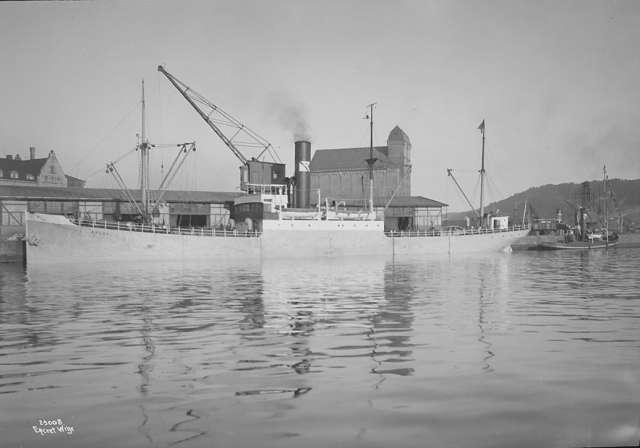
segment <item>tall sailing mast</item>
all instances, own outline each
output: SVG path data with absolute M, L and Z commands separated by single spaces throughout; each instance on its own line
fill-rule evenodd
M 373 166 L 377 160 L 377 159 L 373 157 L 373 114 L 374 106 L 378 103 L 372 103 L 367 106 L 369 109 L 369 113 L 364 117 L 369 119 L 370 123 L 370 158 L 365 160 L 369 167 L 369 212 L 371 216 L 371 219 L 375 219 L 373 214 L 374 212 L 373 199 L 374 187 L 373 170 Z
M 141 136 L 138 148 L 140 150 L 141 164 L 140 180 L 141 200 L 143 215 L 143 219 L 146 223 L 149 215 L 149 199 L 148 195 L 150 179 L 149 174 L 149 161 L 150 163 L 149 152 L 150 146 L 146 137 L 145 108 L 145 101 L 144 80 L 142 80 L 141 119 Z
M 477 129 L 480 129 L 482 136 L 482 158 L 480 174 L 480 218 L 481 222 L 480 225 L 484 227 L 484 205 L 483 201 L 484 197 L 484 187 L 485 169 L 484 165 L 485 147 L 485 121 L 484 118 L 482 122 Z

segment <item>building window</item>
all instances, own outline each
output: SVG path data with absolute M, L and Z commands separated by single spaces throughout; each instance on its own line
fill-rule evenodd
M 14 170 L 10 172 L 10 178 L 14 179 L 18 179 L 19 177 L 19 175 L 17 171 Z
M 0 178 L 4 176 L 3 170 L 1 168 L 0 171 Z
M 51 174 L 55 174 L 55 168 L 54 166 L 50 166 L 50 169 L 49 170 Z
M 35 180 L 34 176 L 31 174 L 27 174 L 26 176 L 26 180 L 32 181 Z

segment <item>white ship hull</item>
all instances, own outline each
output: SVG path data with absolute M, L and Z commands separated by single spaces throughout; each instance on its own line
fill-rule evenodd
M 397 258 L 427 256 L 433 254 L 467 253 L 499 251 L 508 247 L 516 240 L 527 233 L 527 229 L 474 234 L 445 234 L 434 237 L 423 234 L 385 236 L 382 221 L 331 221 L 301 220 L 263 221 L 263 234 L 256 236 L 238 236 L 232 232 L 212 235 L 198 229 L 193 230 L 193 234 L 179 234 L 167 233 L 162 229 L 155 229 L 151 232 L 142 232 L 123 226 L 119 229 L 105 228 L 98 224 L 93 226 L 79 226 L 60 216 L 33 214 L 28 214 L 26 222 L 26 247 L 28 264 L 99 261 L 190 260 L 261 259 L 360 256 L 387 256 Z

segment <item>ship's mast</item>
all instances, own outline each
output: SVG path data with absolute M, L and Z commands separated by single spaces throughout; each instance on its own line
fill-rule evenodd
M 143 219 L 145 222 L 148 218 L 149 206 L 148 208 L 149 200 L 148 196 L 149 182 L 149 145 L 146 136 L 145 103 L 144 80 L 142 80 L 141 119 L 141 138 L 139 146 L 141 161 L 140 186 L 141 194 L 141 199 L 143 215 Z
M 364 118 L 368 118 L 370 122 L 370 158 L 365 160 L 369 167 L 369 212 L 372 220 L 374 218 L 374 214 L 373 197 L 374 189 L 373 166 L 377 159 L 373 157 L 373 114 L 374 106 L 378 103 L 372 103 L 367 106 L 369 109 L 369 114 Z
M 607 211 L 608 193 L 607 188 L 608 190 L 607 182 L 608 180 L 606 168 L 606 164 L 603 167 L 603 175 L 604 197 L 604 202 L 603 206 L 604 210 L 605 232 L 605 243 L 608 248 L 608 218 Z
M 484 197 L 484 185 L 485 169 L 484 165 L 485 147 L 485 121 L 484 119 L 480 125 L 479 125 L 478 129 L 480 129 L 482 136 L 482 158 L 480 174 L 480 214 L 481 226 L 484 226 L 484 205 L 483 201 Z

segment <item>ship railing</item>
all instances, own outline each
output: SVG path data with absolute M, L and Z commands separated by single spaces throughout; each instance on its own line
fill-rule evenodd
M 200 227 L 173 227 L 161 225 L 156 225 L 140 224 L 128 222 L 115 222 L 104 220 L 90 220 L 73 218 L 69 220 L 76 225 L 98 229 L 105 229 L 135 232 L 165 234 L 184 235 L 210 237 L 237 238 L 246 238 L 259 237 L 262 232 L 254 231 L 240 231 L 236 229 L 231 230 Z
M 385 231 L 385 235 L 389 237 L 398 238 L 434 237 L 445 236 L 463 236 L 468 235 L 491 234 L 519 231 L 528 229 L 527 226 L 516 225 L 506 228 L 499 229 L 481 228 L 445 228 L 438 230 L 437 229 L 421 231 Z

